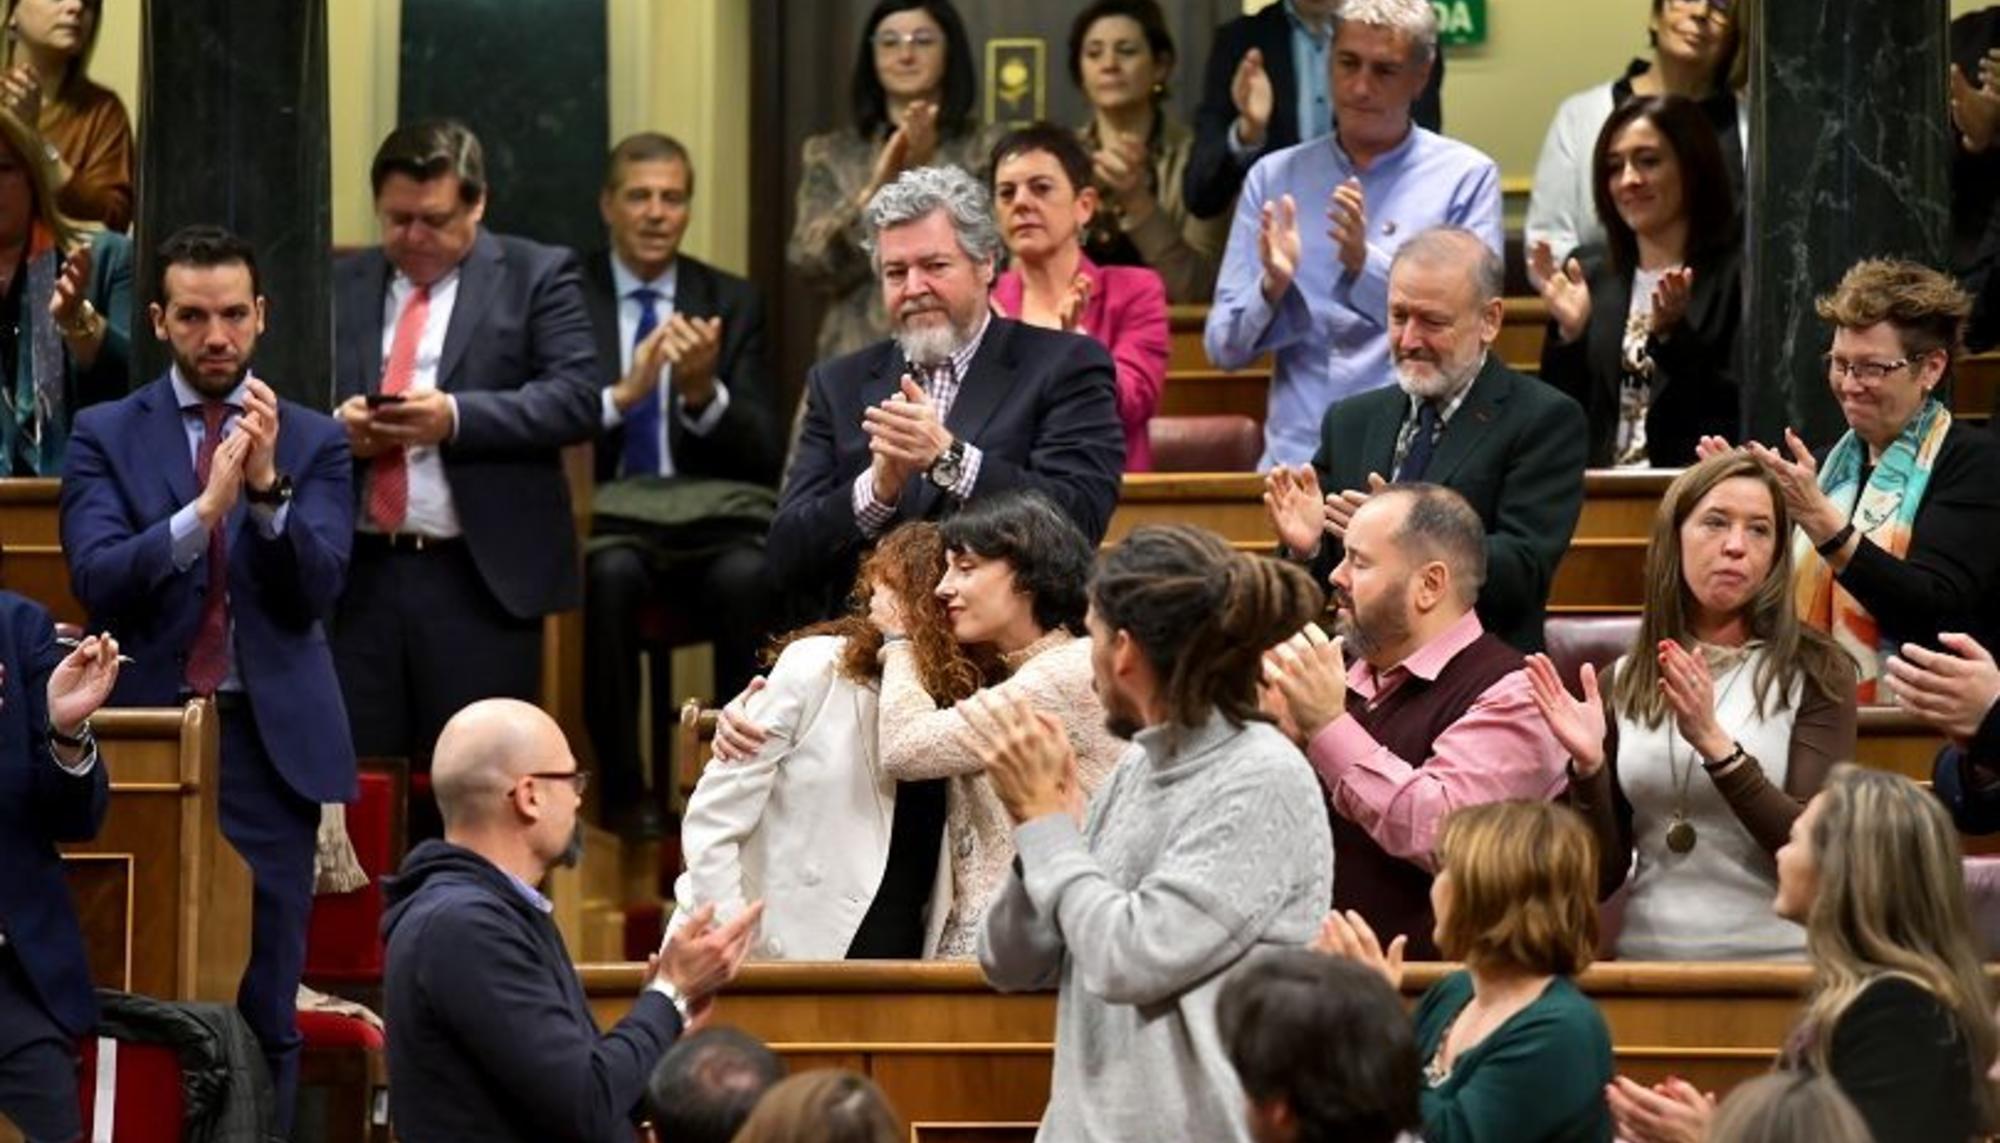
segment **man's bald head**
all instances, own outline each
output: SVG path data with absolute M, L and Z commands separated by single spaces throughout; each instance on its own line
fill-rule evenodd
M 501 810 L 502 800 L 496 796 L 510 788 L 521 775 L 545 768 L 544 763 L 568 756 L 567 742 L 559 726 L 541 708 L 513 699 L 488 699 L 468 705 L 449 720 L 437 740 L 432 763 L 433 788 L 447 830 L 480 823 Z

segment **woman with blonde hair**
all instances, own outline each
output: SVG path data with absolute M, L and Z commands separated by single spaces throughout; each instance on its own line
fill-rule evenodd
M 1993 1126 L 1994 1093 L 1987 1077 L 1997 1046 L 1991 993 L 1975 944 L 1963 882 L 1959 840 L 1944 809 L 1928 791 L 1899 775 L 1842 764 L 1793 825 L 1790 839 L 1778 854 L 1777 915 L 1804 925 L 1813 979 L 1805 1010 L 1783 1050 L 1779 1068 L 1830 1077 L 1857 1109 L 1876 1139 L 1905 1143 L 1963 1143 Z M 1686 1085 L 1648 1088 L 1621 1077 L 1606 1092 L 1621 1134 L 1635 1143 L 1698 1143 L 1716 1112 L 1710 1100 Z
M 1428 989 L 1415 1014 L 1418 1057 L 1425 1061 L 1421 1109 L 1428 1143 L 1547 1143 L 1551 1140 L 1608 1143 L 1613 1135 L 1601 1089 L 1612 1073 L 1610 1038 L 1602 1015 L 1573 981 L 1592 961 L 1598 936 L 1596 846 L 1589 827 L 1569 808 L 1548 802 L 1506 801 L 1471 806 L 1454 812 L 1445 822 L 1432 894 L 1437 944 L 1445 956 L 1466 964 Z M 1374 965 L 1400 988 L 1406 935 L 1398 935 L 1385 951 L 1359 913 L 1329 913 L 1313 947 Z
M 1873 1137 L 1854 1106 L 1831 1080 L 1802 1072 L 1777 1072 L 1742 1083 L 1719 1104 L 1704 1143 L 1873 1143 Z
M 946 568 L 946 549 L 936 524 L 916 521 L 887 534 L 858 570 L 848 615 L 792 632 L 778 640 L 768 681 L 745 705 L 769 735 L 745 759 L 709 765 L 691 796 L 681 828 L 688 866 L 676 883 L 676 919 L 712 903 L 725 920 L 754 900 L 764 899 L 767 910 L 751 954 L 759 958 L 833 960 L 851 957 L 915 957 L 926 952 L 941 924 L 930 917 L 935 876 L 885 877 L 900 783 L 884 769 L 876 733 L 884 638 L 870 615 L 891 611 L 902 617 L 911 683 L 936 701 L 950 702 L 973 694 L 986 678 L 981 666 L 961 648 L 932 589 Z
M 1622 959 L 1701 960 L 1798 958 L 1804 951 L 1803 931 L 1771 914 L 1769 902 L 1778 885 L 1774 856 L 1835 763 L 1852 756 L 1857 736 L 1853 661 L 1824 634 L 1801 623 L 1792 604 L 1791 521 L 1778 483 L 1749 453 L 1734 451 L 1700 462 L 1675 477 L 1656 514 L 1646 560 L 1646 609 L 1631 649 L 1614 664 L 1604 689 L 1591 665 L 1581 668 L 1582 700 L 1570 697 L 1547 655 L 1530 655 L 1527 666 L 1537 707 L 1571 757 L 1570 803 L 1592 824 L 1601 849 L 1600 896 L 1628 888 L 1615 952 Z
M 902 1143 L 904 1136 L 900 1122 L 879 1087 L 868 1077 L 847 1069 L 818 1069 L 793 1075 L 774 1086 L 763 1096 L 735 1136 L 732 1143 Z

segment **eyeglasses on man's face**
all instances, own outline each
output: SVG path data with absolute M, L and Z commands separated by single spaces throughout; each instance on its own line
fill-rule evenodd
M 548 771 L 528 773 L 524 776 L 534 779 L 552 781 L 567 781 L 573 784 L 576 794 L 581 798 L 590 784 L 591 772 L 575 769 L 561 772 Z

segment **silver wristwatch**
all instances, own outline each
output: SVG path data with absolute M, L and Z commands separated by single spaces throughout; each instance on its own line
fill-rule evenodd
M 927 471 L 928 479 L 939 488 L 948 492 L 955 491 L 963 476 L 966 445 L 963 440 L 955 438 L 933 463 Z

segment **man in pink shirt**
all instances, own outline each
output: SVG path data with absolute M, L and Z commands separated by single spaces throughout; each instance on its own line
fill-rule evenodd
M 1359 910 L 1384 940 L 1406 933 L 1412 959 L 1436 958 L 1430 893 L 1437 839 L 1446 815 L 1464 806 L 1507 799 L 1548 799 L 1565 788 L 1565 755 L 1535 711 L 1521 654 L 1484 630 L 1474 610 L 1486 566 L 1486 533 L 1477 513 L 1457 491 L 1430 484 L 1389 485 L 1357 508 L 1348 526 L 1343 559 L 1331 574 L 1341 639 L 1330 640 L 1314 626 L 1265 656 L 1268 701 L 1301 742 L 1328 795 L 1335 843 L 1334 908 Z M 1343 648 L 1357 658 L 1348 666 Z

